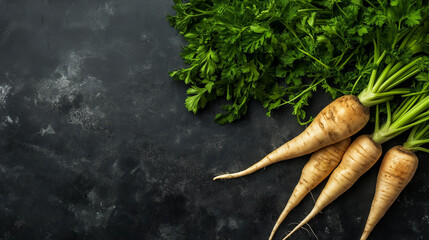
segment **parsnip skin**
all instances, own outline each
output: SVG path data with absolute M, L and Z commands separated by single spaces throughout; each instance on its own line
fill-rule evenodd
M 340 163 L 330 176 L 328 181 L 318 198 L 311 212 L 302 220 L 300 224 L 293 229 L 283 240 L 288 238 L 296 231 L 304 225 L 328 205 L 351 187 L 356 181 L 362 175 L 374 165 L 382 154 L 382 150 L 381 145 L 373 141 L 370 135 L 362 135 L 355 139 L 346 151 Z
M 341 160 L 342 157 L 349 146 L 351 141 L 349 137 L 337 143 L 330 145 L 319 150 L 313 153 L 310 159 L 303 169 L 300 179 L 280 216 L 279 217 L 270 235 L 269 240 L 272 239 L 276 231 L 291 210 L 298 205 L 303 198 L 313 189 L 325 179 L 337 166 Z
M 336 143 L 355 134 L 365 126 L 369 119 L 369 108 L 363 105 L 356 96 L 350 95 L 346 95 L 337 99 L 324 108 L 315 118 L 311 124 L 299 135 L 272 152 L 255 164 L 245 170 L 235 173 L 217 176 L 212 180 L 234 178 L 245 176 L 274 163 L 284 160 L 286 160 L 309 154 L 329 145 Z
M 386 153 L 381 164 L 377 179 L 376 189 L 371 208 L 365 227 L 364 231 L 361 237 L 361 240 L 367 239 L 369 235 L 376 225 L 384 215 L 399 195 L 415 174 L 418 164 L 418 158 L 414 153 L 401 146 L 395 146 Z

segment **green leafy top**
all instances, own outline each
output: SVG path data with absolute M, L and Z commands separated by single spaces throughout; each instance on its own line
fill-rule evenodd
M 386 47 L 394 45 L 415 26 L 420 25 L 427 14 L 428 7 L 423 5 L 422 1 L 389 1 L 378 0 L 375 4 L 368 1 L 362 2 L 358 0 L 348 1 L 274 0 L 191 0 L 186 3 L 179 0 L 174 0 L 175 16 L 169 16 L 168 20 L 184 37 L 188 44 L 183 48 L 182 56 L 188 67 L 173 71 L 170 76 L 189 85 L 188 94 L 185 104 L 188 110 L 195 113 L 209 102 L 222 97 L 229 102 L 222 107 L 225 112 L 217 115 L 215 119 L 218 123 L 224 124 L 238 119 L 247 112 L 247 103 L 253 99 L 259 101 L 268 111 L 266 115 L 270 116 L 271 111 L 285 105 L 291 106 L 300 123 L 304 124 L 312 119 L 306 115 L 305 107 L 316 90 L 323 89 L 333 98 L 359 91 L 364 89 L 374 68 L 374 49 L 373 40 L 378 33 L 381 37 L 377 48 L 387 49 L 383 60 L 403 58 L 407 61 L 411 58 L 410 51 L 390 49 Z M 392 36 L 397 36 L 393 40 L 389 40 Z M 419 46 L 413 50 L 418 51 Z

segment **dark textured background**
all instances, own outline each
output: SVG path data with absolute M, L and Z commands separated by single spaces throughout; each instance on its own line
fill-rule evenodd
M 249 115 L 234 124 L 219 126 L 212 121 L 221 102 L 216 102 L 197 115 L 187 112 L 184 106 L 186 88 L 183 83 L 171 81 L 168 72 L 184 65 L 178 54 L 185 42 L 165 19 L 166 15 L 175 13 L 170 9 L 173 0 L 57 0 L 0 0 L 0 239 L 267 239 L 274 223 L 290 195 L 308 156 L 280 163 L 241 179 L 213 182 L 212 177 L 218 174 L 243 169 L 297 134 L 303 129 L 290 114 L 289 109 L 281 109 L 268 118 L 259 103 L 251 103 Z M 429 239 L 429 155 L 419 153 L 421 164 L 415 177 L 374 231 L 371 239 Z M 309 223 L 319 239 L 358 239 L 365 223 L 373 193 L 378 164 L 346 193 Z M 291 214 L 279 230 L 277 239 L 308 213 L 314 201 L 308 197 Z M 330 99 L 318 95 L 319 103 L 314 105 L 313 113 L 321 109 Z M 302 229 L 291 239 L 316 239 Z M 317 197 L 321 187 L 312 192 Z

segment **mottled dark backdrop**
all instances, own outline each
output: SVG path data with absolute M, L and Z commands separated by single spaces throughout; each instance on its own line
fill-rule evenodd
M 196 116 L 184 108 L 185 85 L 170 79 L 168 72 L 183 65 L 179 54 L 184 41 L 165 19 L 166 15 L 175 13 L 170 9 L 173 0 L 0 0 L 0 239 L 257 239 L 267 239 L 270 231 L 299 177 L 300 170 L 309 156 L 277 164 L 250 176 L 236 180 L 213 182 L 211 177 L 221 173 L 238 170 L 248 166 L 302 130 L 286 108 L 278 111 L 269 119 L 258 103 L 251 103 L 249 115 L 234 124 L 220 127 L 212 121 L 221 102 L 216 102 Z M 429 154 L 420 154 L 421 164 L 415 177 L 373 233 L 372 239 L 429 239 Z M 364 225 L 374 189 L 378 163 L 352 189 L 309 223 L 319 239 L 358 239 Z M 278 239 L 310 211 L 313 201 L 309 196 L 289 217 L 279 230 Z M 303 230 L 295 234 L 293 239 L 316 239 Z M 319 111 L 329 100 L 324 96 L 317 96 L 321 103 L 315 105 L 313 112 Z M 317 188 L 314 192 L 316 198 L 321 189 Z

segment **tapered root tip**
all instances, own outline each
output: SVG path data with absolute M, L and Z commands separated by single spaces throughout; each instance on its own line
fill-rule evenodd
M 280 215 L 274 226 L 270 235 L 269 240 L 272 240 L 276 232 L 281 224 L 289 213 L 294 207 L 294 204 L 291 204 L 289 201 Z
M 268 240 L 272 240 L 275 233 L 275 231 L 270 233 L 272 234 L 270 235 Z
M 368 238 L 370 231 L 364 231 L 360 239 L 361 240 L 366 240 Z
M 302 220 L 300 224 L 295 227 L 283 240 L 287 239 L 294 233 L 302 227 L 311 219 L 321 211 L 321 209 L 316 208 L 312 208 L 314 209 Z
M 231 174 L 222 174 L 224 175 L 220 175 L 213 178 L 213 180 L 224 179 L 232 178 Z

